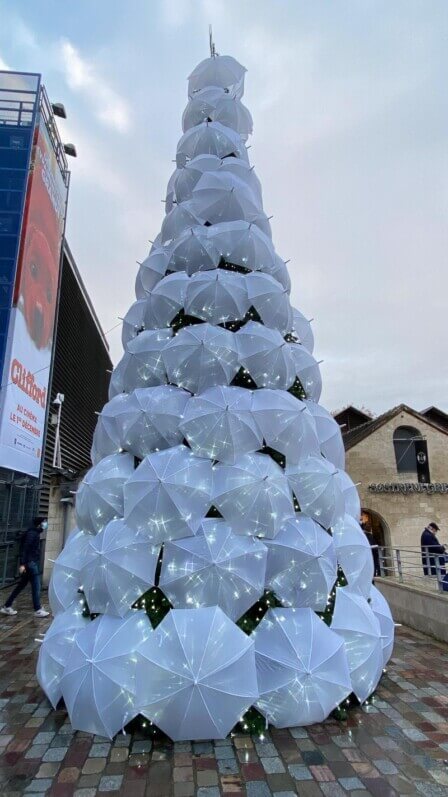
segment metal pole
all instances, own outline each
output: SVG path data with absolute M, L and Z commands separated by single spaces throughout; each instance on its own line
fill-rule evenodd
M 403 582 L 403 577 L 402 566 L 400 549 L 396 548 L 396 559 L 398 575 L 400 582 Z

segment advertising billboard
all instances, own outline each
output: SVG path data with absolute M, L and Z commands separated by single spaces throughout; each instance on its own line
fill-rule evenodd
M 40 117 L 37 121 L 27 190 L 14 292 L 0 398 L 1 404 L 0 427 L 0 465 L 34 476 L 39 476 L 44 438 L 55 318 L 57 304 L 61 246 L 64 229 L 67 195 L 67 185 L 56 158 L 44 119 Z

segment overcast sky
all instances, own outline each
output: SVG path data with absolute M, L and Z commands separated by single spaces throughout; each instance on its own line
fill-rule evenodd
M 272 216 L 273 238 L 279 255 L 290 261 L 293 303 L 313 320 L 317 359 L 322 359 L 324 389 L 321 401 L 330 411 L 351 403 L 379 412 L 403 402 L 419 410 L 433 403 L 448 411 L 447 259 L 448 139 L 448 0 L 191 0 L 78 0 L 69 3 L 58 0 L 0 0 L 0 68 L 42 72 L 51 100 L 65 103 L 69 119 L 59 125 L 64 140 L 75 143 L 79 157 L 73 161 L 67 236 L 79 268 L 105 331 L 113 327 L 131 304 L 137 265 L 160 229 L 166 185 L 172 169 L 186 95 L 186 76 L 208 53 L 208 22 L 213 23 L 217 51 L 235 56 L 248 70 L 244 100 L 255 118 L 250 157 L 263 184 L 265 211 Z M 120 329 L 108 333 L 113 360 L 121 356 Z

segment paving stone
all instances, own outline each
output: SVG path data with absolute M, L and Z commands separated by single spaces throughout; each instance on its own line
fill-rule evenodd
M 285 768 L 280 757 L 268 757 L 266 758 L 259 758 L 266 773 L 271 774 L 277 773 L 281 773 L 285 772 Z
M 339 778 L 339 783 L 344 789 L 348 791 L 352 791 L 356 789 L 361 790 L 365 789 L 363 784 L 356 776 L 351 778 Z
M 292 777 L 296 780 L 303 781 L 308 780 L 312 780 L 313 777 L 310 771 L 306 766 L 296 765 L 289 765 L 288 769 Z
M 98 788 L 99 792 L 111 792 L 118 791 L 122 784 L 123 779 L 123 775 L 118 775 L 114 776 L 103 776 L 100 781 Z
M 272 797 L 272 793 L 270 789 L 267 784 L 261 781 L 250 781 L 246 783 L 246 793 L 247 797 Z

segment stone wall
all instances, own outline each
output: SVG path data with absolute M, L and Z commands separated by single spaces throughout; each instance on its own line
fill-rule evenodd
M 405 584 L 400 584 L 390 579 L 375 579 L 376 585 L 388 602 L 394 621 L 429 635 L 441 641 L 448 642 L 448 593 L 432 593 L 414 586 Z
M 48 529 L 46 534 L 43 576 L 43 581 L 44 585 L 48 585 L 54 561 L 62 550 L 64 542 L 64 531 L 68 535 L 75 526 L 75 518 L 74 507 L 69 503 L 65 502 L 61 502 L 61 489 L 59 485 L 52 485 L 50 489 L 48 520 Z M 76 490 L 76 485 L 74 485 L 74 490 Z
M 404 410 L 346 452 L 346 469 L 355 483 L 361 482 L 358 488 L 362 506 L 379 514 L 387 526 L 385 544 L 397 547 L 416 546 L 420 544 L 421 531 L 430 521 L 435 521 L 440 527 L 439 540 L 448 543 L 448 494 L 390 494 L 374 493 L 368 490 L 369 483 L 378 483 L 408 481 L 416 481 L 416 479 L 397 472 L 393 440 L 393 434 L 396 428 L 403 425 L 412 427 L 418 430 L 427 442 L 431 482 L 448 482 L 448 435 Z

